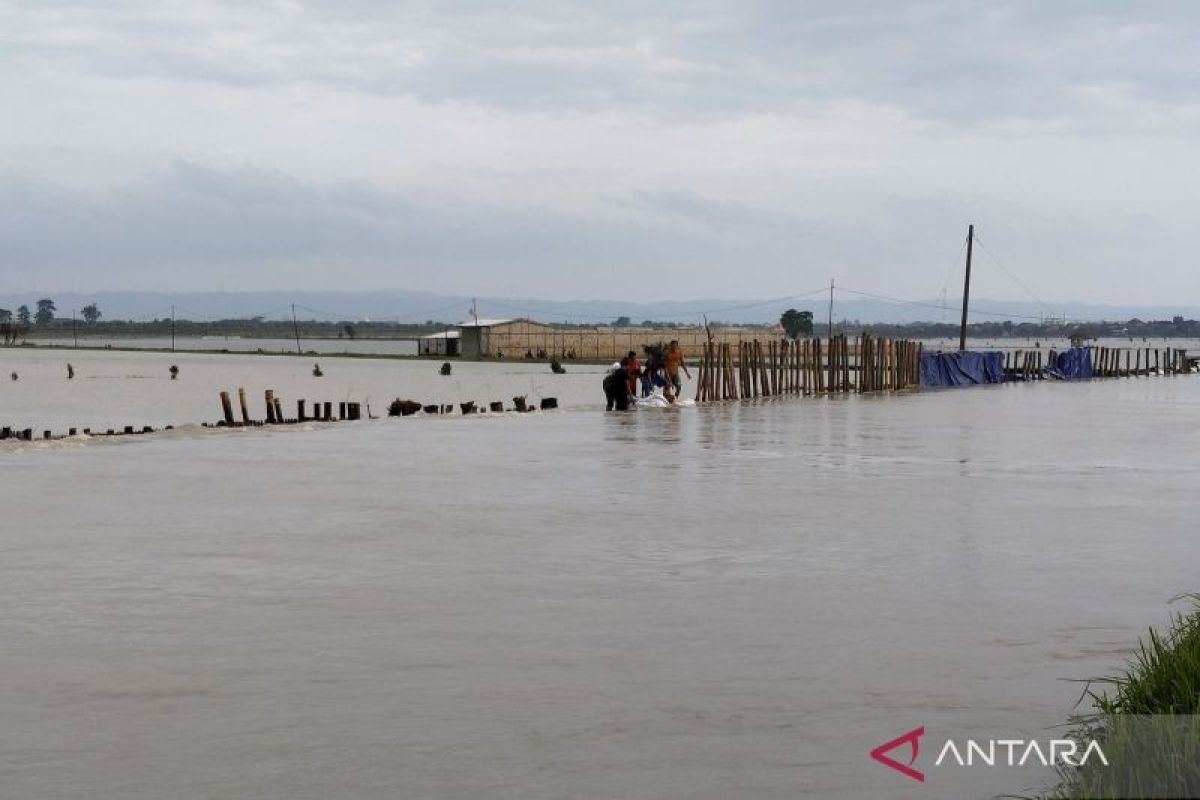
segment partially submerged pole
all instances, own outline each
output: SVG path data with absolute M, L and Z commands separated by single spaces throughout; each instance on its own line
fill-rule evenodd
M 298 354 L 301 354 L 301 349 L 300 340 L 298 332 L 298 325 L 296 315 L 295 305 L 294 302 L 291 306 L 293 321 L 293 328 L 296 344 Z
M 234 424 L 234 420 L 230 396 L 228 391 L 221 391 L 219 395 L 223 413 L 224 422 L 226 426 L 232 427 Z
M 973 224 L 970 224 L 968 230 L 964 286 L 960 332 L 960 340 L 959 351 L 966 351 L 966 338 L 968 319 L 969 296 L 973 242 Z

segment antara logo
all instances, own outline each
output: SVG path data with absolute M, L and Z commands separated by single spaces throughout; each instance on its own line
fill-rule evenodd
M 935 767 L 955 765 L 962 767 L 983 766 L 1021 767 L 1029 765 L 1080 767 L 1094 758 L 1107 767 L 1109 763 L 1098 742 L 1090 740 L 1085 744 L 1067 739 L 1054 739 L 1045 744 L 1035 740 L 1016 739 L 964 740 L 961 744 L 952 739 L 946 739 L 934 763 Z M 871 750 L 870 758 L 909 778 L 924 783 L 926 775 L 915 767 L 920 748 L 920 739 L 925 733 L 925 726 L 920 726 Z M 908 745 L 906 763 L 889 754 Z
M 913 767 L 919 754 L 920 737 L 925 734 L 925 726 L 921 726 L 877 747 L 870 751 L 870 757 L 882 764 L 918 782 L 924 782 L 925 775 Z M 894 759 L 886 754 L 906 744 L 910 745 L 911 750 L 907 765 Z

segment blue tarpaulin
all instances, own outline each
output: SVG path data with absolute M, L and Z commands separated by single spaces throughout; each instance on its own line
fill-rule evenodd
M 1064 379 L 1090 379 L 1092 375 L 1092 369 L 1091 346 L 1074 347 L 1057 354 L 1055 359 L 1047 366 L 1046 371 L 1056 377 Z
M 922 386 L 956 386 L 995 383 L 1004 382 L 1004 358 L 1001 352 L 987 352 L 958 351 L 923 354 L 920 360 L 920 377 Z

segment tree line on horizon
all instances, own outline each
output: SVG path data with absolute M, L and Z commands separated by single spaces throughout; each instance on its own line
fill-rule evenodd
M 78 312 L 89 333 L 115 335 L 243 336 L 269 338 L 288 338 L 297 335 L 310 338 L 380 338 L 423 335 L 447 330 L 455 324 L 431 320 L 420 322 L 367 321 L 269 320 L 260 316 L 203 321 L 165 318 L 146 321 L 105 319 L 97 303 L 89 303 Z M 1057 321 L 989 321 L 969 323 L 968 336 L 975 338 L 1200 338 L 1200 321 L 1175 316 L 1170 320 L 1131 320 L 1072 323 Z M 32 309 L 23 303 L 14 311 L 0 307 L 0 337 L 5 345 L 18 344 L 31 331 L 53 335 L 77 334 L 77 318 L 57 318 L 58 308 L 52 298 L 41 298 Z M 833 333 L 852 335 L 861 333 L 899 338 L 930 339 L 958 337 L 959 324 L 942 322 L 870 323 L 842 318 L 832 323 Z M 734 327 L 780 332 L 793 340 L 814 335 L 814 312 L 789 308 L 781 314 L 778 323 L 753 325 L 706 321 L 710 329 Z M 692 322 L 644 320 L 637 324 L 628 316 L 620 316 L 608 323 L 545 322 L 557 329 L 590 329 L 595 327 L 681 329 L 698 327 Z

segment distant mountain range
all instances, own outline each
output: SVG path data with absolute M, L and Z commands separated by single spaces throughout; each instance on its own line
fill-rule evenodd
M 34 309 L 38 298 L 49 296 L 55 301 L 60 319 L 90 303 L 97 302 L 106 320 L 126 319 L 140 321 L 170 317 L 173 305 L 179 319 L 208 320 L 261 316 L 268 319 L 290 319 L 293 303 L 299 320 L 377 320 L 457 322 L 469 317 L 473 301 L 471 297 L 399 290 L 370 291 L 161 292 L 36 293 L 0 294 L 0 307 L 14 311 L 23 303 Z M 548 322 L 609 323 L 624 315 L 635 323 L 645 320 L 695 323 L 706 313 L 709 320 L 733 323 L 773 323 L 787 307 L 811 310 L 819 322 L 828 316 L 828 297 L 809 297 L 801 299 L 703 299 L 675 302 L 635 302 L 619 300 L 564 301 L 515 297 L 476 298 L 479 318 L 527 317 Z M 1064 303 L 1048 309 L 1033 303 L 973 298 L 971 321 L 1005 320 L 1039 320 L 1045 316 L 1064 317 L 1070 321 L 1191 318 L 1200 318 L 1200 305 L 1131 306 Z M 836 294 L 833 311 L 834 319 L 870 322 L 958 321 L 960 311 L 957 304 L 945 309 L 934 299 L 902 303 Z

